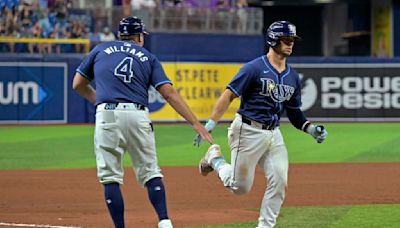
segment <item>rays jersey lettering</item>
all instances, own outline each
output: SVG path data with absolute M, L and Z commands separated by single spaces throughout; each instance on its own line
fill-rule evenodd
M 262 88 L 260 94 L 264 96 L 270 96 L 273 101 L 281 103 L 285 101 L 288 101 L 292 96 L 294 92 L 294 87 L 287 85 L 282 84 L 278 84 L 276 85 L 274 81 L 272 79 L 266 78 L 261 78 L 262 86 Z
M 226 87 L 241 98 L 240 106 L 238 113 L 259 122 L 271 125 L 275 125 L 279 123 L 280 116 L 284 112 L 285 108 L 300 108 L 301 104 L 301 96 L 300 79 L 297 72 L 292 69 L 288 64 L 283 72 L 278 72 L 269 62 L 265 55 L 249 62 L 244 65 Z

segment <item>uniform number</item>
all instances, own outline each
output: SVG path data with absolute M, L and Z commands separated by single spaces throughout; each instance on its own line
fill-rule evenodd
M 132 81 L 133 73 L 132 67 L 133 59 L 132 57 L 125 57 L 118 65 L 114 70 L 114 75 L 120 77 L 124 78 L 124 82 L 129 83 Z

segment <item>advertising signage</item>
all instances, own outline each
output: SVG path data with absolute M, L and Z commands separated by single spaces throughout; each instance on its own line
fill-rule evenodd
M 400 121 L 400 64 L 387 63 L 373 64 L 291 64 L 299 74 L 302 80 L 302 100 L 303 104 L 302 108 L 306 115 L 311 119 L 316 119 L 338 121 L 385 121 L 389 120 Z
M 0 123 L 67 123 L 67 63 L 39 62 L 0 62 Z

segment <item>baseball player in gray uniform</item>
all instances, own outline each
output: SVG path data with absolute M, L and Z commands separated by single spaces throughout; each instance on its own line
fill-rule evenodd
M 167 77 L 158 59 L 143 47 L 144 43 L 145 28 L 142 20 L 136 17 L 129 17 L 121 20 L 119 24 L 119 41 L 113 41 L 100 44 L 95 47 L 83 61 L 77 69 L 73 82 L 73 87 L 78 93 L 96 106 L 95 136 L 94 140 L 98 180 L 104 185 L 105 201 L 107 205 L 115 227 L 120 228 L 125 227 L 124 216 L 124 204 L 120 186 L 123 182 L 124 171 L 123 166 L 123 157 L 126 150 L 130 155 L 137 181 L 148 190 L 148 196 L 159 218 L 158 228 L 172 228 L 172 223 L 168 216 L 166 203 L 165 192 L 161 171 L 157 161 L 153 126 L 149 117 L 148 102 L 148 90 L 150 86 L 155 87 L 172 107 L 191 124 L 195 131 L 204 139 L 212 144 L 212 137 L 195 116 L 184 101 L 173 87 L 171 82 Z M 95 90 L 90 84 L 91 80 L 95 81 Z
M 227 163 L 221 153 L 219 145 L 215 144 L 210 146 L 206 154 L 199 164 L 200 173 L 205 176 L 214 170 L 225 186 L 229 188 L 233 193 L 238 195 L 247 193 L 251 190 L 254 178 L 255 170 L 257 164 L 262 168 L 268 181 L 268 184 L 261 205 L 257 228 L 274 227 L 282 204 L 284 200 L 288 176 L 288 154 L 279 126 L 280 117 L 285 109 L 290 122 L 297 128 L 313 136 L 319 144 L 327 138 L 327 132 L 324 127 L 311 124 L 300 109 L 301 105 L 301 86 L 299 76 L 286 62 L 286 58 L 291 55 L 295 40 L 299 38 L 296 33 L 296 26 L 287 21 L 278 21 L 271 24 L 267 32 L 267 42 L 270 47 L 268 53 L 245 64 L 231 81 L 217 102 L 210 118 L 205 127 L 211 132 L 223 114 L 227 110 L 233 99 L 240 97 L 241 103 L 234 120 L 228 129 L 228 141 L 231 153 L 231 164 Z M 199 145 L 203 139 L 198 135 L 195 139 L 194 144 Z

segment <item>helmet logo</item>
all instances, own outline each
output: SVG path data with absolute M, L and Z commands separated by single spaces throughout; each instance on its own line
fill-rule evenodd
M 288 27 L 290 33 L 292 34 L 296 34 L 296 28 L 293 24 L 289 24 Z

